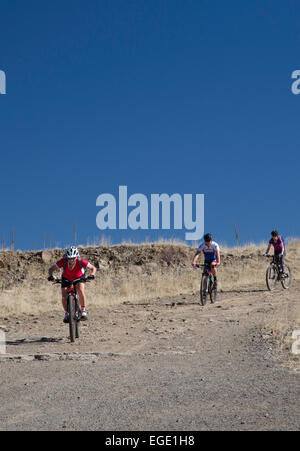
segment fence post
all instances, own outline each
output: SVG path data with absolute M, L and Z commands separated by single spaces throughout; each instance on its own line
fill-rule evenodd
M 74 242 L 76 247 L 77 245 L 77 232 L 76 221 L 74 221 L 74 235 L 75 240 Z
M 235 230 L 236 245 L 238 245 L 239 241 L 239 234 L 237 226 L 238 225 L 234 222 L 233 222 Z

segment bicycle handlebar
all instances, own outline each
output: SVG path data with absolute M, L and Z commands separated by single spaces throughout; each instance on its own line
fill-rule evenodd
M 267 254 L 263 256 L 266 258 L 273 258 L 278 257 L 275 255 L 273 255 Z M 280 255 L 282 254 L 278 255 L 279 258 Z
M 94 280 L 94 277 L 89 276 L 85 278 L 83 278 L 83 277 L 68 281 L 66 281 L 70 283 L 70 285 L 80 282 L 80 281 L 85 282 L 91 282 L 89 281 Z M 62 283 L 62 279 L 56 278 L 54 278 L 53 283 L 56 284 L 60 284 Z
M 195 267 L 198 268 L 204 268 L 208 266 L 207 264 L 196 264 Z M 220 266 L 220 264 L 219 264 L 215 266 Z

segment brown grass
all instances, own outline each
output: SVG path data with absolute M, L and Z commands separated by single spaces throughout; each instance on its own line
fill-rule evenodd
M 263 329 L 263 337 L 269 341 L 273 348 L 276 358 L 279 359 L 284 367 L 292 371 L 300 372 L 300 354 L 292 354 L 292 347 L 295 340 L 292 336 L 294 331 L 296 330 L 300 331 L 300 307 L 295 311 L 290 311 L 283 315 L 283 318 L 274 320 L 271 322 L 266 323 Z
M 198 293 L 201 271 L 191 268 L 191 262 L 196 249 L 183 244 L 175 242 L 169 243 L 124 244 L 119 246 L 108 246 L 101 248 L 94 247 L 81 249 L 81 254 L 89 259 L 92 263 L 101 262 L 96 281 L 88 284 L 86 288 L 88 301 L 88 305 L 99 307 L 111 306 L 126 302 L 137 302 L 146 301 L 159 297 L 170 296 L 191 293 Z M 47 269 L 50 265 L 35 260 L 28 267 L 24 281 L 9 289 L 1 290 L 1 316 L 23 313 L 33 313 L 48 312 L 61 309 L 59 286 L 54 286 L 46 281 Z M 255 289 L 265 288 L 265 274 L 268 261 L 262 257 L 267 245 L 249 245 L 232 248 L 223 247 L 221 252 L 222 264 L 219 270 L 219 288 L 224 291 L 241 289 L 248 287 Z M 300 280 L 299 264 L 300 260 L 300 242 L 295 240 L 289 244 L 287 262 L 291 267 L 294 279 Z M 53 260 L 56 262 L 57 256 L 60 251 L 54 251 Z M 111 263 L 105 267 L 101 264 L 104 258 L 104 264 Z M 112 253 L 113 257 L 106 257 Z

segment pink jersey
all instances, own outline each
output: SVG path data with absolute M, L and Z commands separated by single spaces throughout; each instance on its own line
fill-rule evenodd
M 272 238 L 269 242 L 270 245 L 273 245 L 274 249 L 275 252 L 280 253 L 285 251 L 285 248 L 283 239 L 280 237 L 279 236 L 276 242 Z
M 60 259 L 56 264 L 59 269 L 63 268 L 65 266 L 64 270 L 63 269 L 62 277 L 68 280 L 74 280 L 80 278 L 84 275 L 85 271 L 85 268 L 88 266 L 89 262 L 83 259 L 81 259 L 81 267 L 78 261 L 77 257 L 76 262 L 74 269 L 71 270 L 68 265 L 68 261 L 66 265 L 65 264 L 65 259 L 65 258 Z

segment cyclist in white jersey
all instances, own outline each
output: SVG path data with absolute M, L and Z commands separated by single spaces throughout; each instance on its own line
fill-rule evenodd
M 218 244 L 212 240 L 212 235 L 207 233 L 204 237 L 204 243 L 200 244 L 195 255 L 193 259 L 192 266 L 195 267 L 199 256 L 202 252 L 204 255 L 205 261 L 204 263 L 211 271 L 214 277 L 214 286 L 217 287 L 217 267 L 221 264 L 220 257 L 220 249 Z

